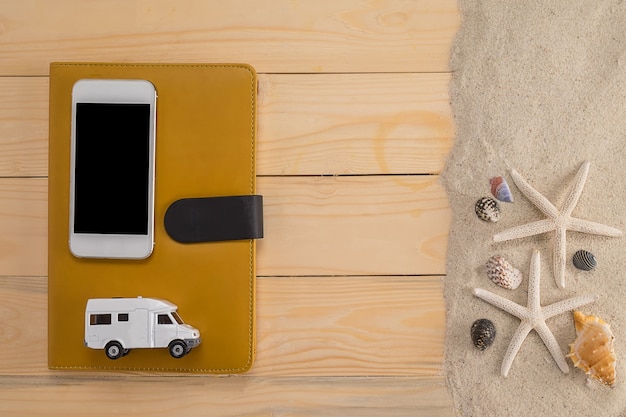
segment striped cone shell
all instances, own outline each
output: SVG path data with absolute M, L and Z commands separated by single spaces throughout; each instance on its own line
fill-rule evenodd
M 575 267 L 581 270 L 585 271 L 589 271 L 593 270 L 597 266 L 597 262 L 595 256 L 591 253 L 587 251 L 583 250 L 579 250 L 574 254 L 573 259 L 573 263 Z

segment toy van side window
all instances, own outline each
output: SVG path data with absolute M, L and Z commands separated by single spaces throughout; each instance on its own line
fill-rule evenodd
M 110 325 L 111 323 L 111 314 L 91 314 L 90 317 L 90 325 Z
M 119 313 L 118 316 L 118 322 L 128 322 L 129 320 L 129 314 L 127 313 Z
M 159 314 L 158 317 L 158 324 L 172 324 L 172 321 L 170 317 L 166 314 Z

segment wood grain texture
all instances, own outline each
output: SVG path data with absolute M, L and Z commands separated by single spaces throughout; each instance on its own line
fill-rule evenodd
M 264 195 L 265 238 L 257 243 L 257 274 L 262 275 L 398 275 L 411 274 L 418 275 L 441 274 L 445 272 L 445 256 L 450 218 L 446 195 L 439 184 L 437 176 L 364 176 L 360 177 L 280 177 L 259 179 L 257 191 Z
M 307 75 L 261 75 L 259 93 L 259 117 L 258 174 L 263 175 L 420 174 L 440 172 L 452 144 L 453 124 L 447 93 L 449 74 L 341 74 Z
M 446 197 L 435 176 L 367 176 L 363 177 L 265 177 L 258 179 L 257 191 L 264 196 L 265 238 L 257 243 L 257 274 L 262 276 L 323 275 L 385 275 L 404 274 L 423 275 L 444 273 L 444 263 L 450 215 Z M 0 228 L 3 232 L 0 242 L 0 275 L 47 276 L 47 178 L 0 178 Z
M 0 237 L 0 275 L 36 275 L 43 276 L 47 275 L 47 180 L 34 178 L 0 178 L 0 229 L 2 233 Z
M 257 359 L 251 375 L 283 375 L 364 376 L 436 376 L 441 374 L 444 320 L 444 308 L 439 300 L 442 290 L 440 277 L 293 277 L 289 278 L 259 278 Z
M 99 1 L 69 0 L 0 0 L 0 231 L 0 416 L 71 416 L 125 414 L 154 417 L 175 415 L 268 416 L 452 416 L 453 408 L 441 374 L 445 309 L 441 286 L 450 214 L 445 195 L 437 181 L 454 133 L 448 101 L 448 51 L 460 20 L 456 0 L 256 0 L 121 0 Z M 62 60 L 140 62 L 248 62 L 260 72 L 258 119 L 258 192 L 265 195 L 265 238 L 258 244 L 257 363 L 249 375 L 224 377 L 151 374 L 54 372 L 47 370 L 47 135 L 49 62 Z
M 272 378 L 243 376 L 229 377 L 146 377 L 106 376 L 98 375 L 22 377 L 0 376 L 0 415 L 28 417 L 55 415 L 67 417 L 130 415 L 139 417 L 202 416 L 242 417 L 249 416 L 291 416 L 366 417 L 370 416 L 407 417 L 452 417 L 451 404 L 442 377 L 422 378 Z
M 249 376 L 378 376 L 435 377 L 441 374 L 445 312 L 441 301 L 441 277 L 314 277 L 258 278 L 257 287 L 257 360 Z M 3 319 L 0 329 L 0 375 L 61 375 L 65 373 L 47 371 L 47 312 L 47 282 L 45 277 L 0 277 L 0 315 Z
M 453 125 L 447 94 L 448 74 L 270 74 L 259 76 L 259 88 L 257 174 L 262 175 L 430 174 L 440 172 L 452 143 Z M 0 77 L 0 176 L 47 176 L 48 96 L 48 77 Z
M 47 176 L 48 160 L 48 78 L 0 77 L 0 176 Z
M 49 61 L 173 62 L 246 62 L 256 67 L 259 72 L 277 73 L 344 72 L 439 72 L 448 70 L 448 48 L 459 22 L 455 0 L 336 0 L 330 1 L 260 0 L 251 4 L 245 0 L 215 2 L 200 0 L 112 0 L 104 2 L 73 0 L 63 1 L 62 5 L 46 0 L 4 1 L 0 2 L 0 75 L 47 75 Z

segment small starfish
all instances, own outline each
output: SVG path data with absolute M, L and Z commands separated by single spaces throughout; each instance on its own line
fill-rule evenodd
M 565 287 L 566 241 L 566 234 L 568 230 L 591 234 L 615 237 L 621 236 L 622 232 L 615 228 L 601 224 L 577 218 L 571 217 L 573 211 L 583 190 L 589 169 L 590 163 L 584 161 L 575 178 L 574 185 L 567 193 L 563 207 L 560 212 L 553 204 L 526 182 L 524 178 L 515 170 L 511 170 L 512 177 L 519 190 L 548 218 L 510 228 L 493 236 L 494 242 L 499 242 L 542 234 L 555 231 L 555 239 L 553 257 L 553 263 L 554 275 L 557 286 L 561 289 Z
M 568 373 L 569 369 L 564 356 L 553 334 L 547 326 L 545 321 L 554 316 L 590 303 L 597 299 L 596 295 L 581 296 L 567 299 L 544 307 L 540 306 L 540 255 L 538 250 L 534 250 L 531 258 L 529 278 L 527 307 L 522 306 L 498 295 L 479 288 L 473 290 L 474 295 L 520 319 L 521 323 L 514 334 L 504 357 L 501 369 L 502 376 L 507 376 L 511 366 L 527 335 L 534 329 L 539 335 L 550 352 L 555 361 L 563 373 Z

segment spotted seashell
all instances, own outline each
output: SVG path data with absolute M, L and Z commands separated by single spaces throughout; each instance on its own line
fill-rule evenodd
M 498 204 L 494 199 L 487 197 L 483 197 L 476 202 L 475 207 L 475 211 L 478 217 L 483 221 L 496 222 L 500 219 L 500 208 Z
M 608 386 L 614 385 L 616 373 L 615 370 L 616 358 L 613 345 L 614 337 L 609 325 L 605 321 L 598 317 L 590 315 L 585 315 L 579 311 L 574 311 L 574 318 L 577 336 L 575 341 L 569 345 L 571 352 L 567 355 L 572 361 L 576 367 L 585 371 L 588 376 Z
M 595 256 L 591 253 L 587 251 L 583 250 L 579 250 L 574 254 L 573 259 L 573 263 L 575 267 L 581 270 L 585 271 L 589 271 L 593 270 L 597 266 L 597 262 Z
M 523 277 L 522 272 L 515 268 L 500 255 L 490 257 L 486 264 L 486 268 L 487 274 L 493 283 L 503 288 L 514 290 L 521 284 Z
M 471 338 L 473 343 L 475 347 L 482 351 L 483 351 L 493 344 L 496 334 L 496 330 L 494 324 L 490 320 L 486 319 L 479 319 L 474 322 L 471 327 Z
M 491 191 L 494 197 L 498 200 L 504 202 L 508 202 L 513 203 L 513 197 L 509 187 L 505 179 L 501 176 L 497 176 L 490 179 Z

